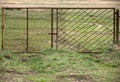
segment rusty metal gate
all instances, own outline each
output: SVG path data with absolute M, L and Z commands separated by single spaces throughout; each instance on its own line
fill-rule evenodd
M 116 25 L 115 9 L 113 8 L 82 8 L 80 9 L 59 9 L 58 12 L 58 44 L 60 48 L 69 49 L 79 52 L 94 52 L 105 51 L 103 50 L 109 49 L 113 47 L 113 43 L 119 42 L 118 41 L 118 29 Z
M 50 9 L 38 9 L 30 8 L 32 9 L 24 8 L 4 8 L 2 9 L 3 15 L 3 20 L 2 25 L 3 23 L 2 36 L 2 49 L 14 52 L 40 52 L 40 51 L 51 47 L 51 36 L 49 34 L 51 31 L 51 25 L 52 21 L 51 20 L 53 19 L 51 14 L 52 10 Z
M 50 47 L 60 49 L 66 49 L 75 51 L 80 52 L 99 52 L 110 49 L 114 46 L 113 45 L 119 42 L 119 11 L 114 8 L 30 8 L 12 8 L 4 7 L 6 8 L 2 8 L 2 48 L 3 50 L 7 50 L 15 52 L 40 52 L 40 51 Z
M 19 9 L 2 9 L 3 21 L 2 20 L 3 25 L 2 30 L 2 49 L 7 50 L 13 52 L 25 52 L 26 48 L 25 46 L 26 44 L 26 13 L 24 13 L 25 9 L 20 10 L 23 12 L 19 12 Z

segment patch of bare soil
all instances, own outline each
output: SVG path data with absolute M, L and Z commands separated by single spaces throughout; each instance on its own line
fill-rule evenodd
M 20 73 L 15 72 L 17 71 L 11 70 L 0 70 L 0 82 L 33 82 L 31 81 L 26 78 L 28 74 L 29 75 L 37 75 L 37 72 L 34 72 L 30 71 L 32 72 Z
M 116 50 L 120 50 L 120 43 L 118 43 L 114 45 L 114 47 Z
M 115 78 L 115 82 L 120 82 L 120 77 L 116 79 Z
M 0 73 L 0 80 L 3 82 L 31 82 L 25 79 L 25 75 L 24 75 L 13 73 L 9 72 L 11 73 Z
M 65 81 L 74 82 L 94 82 L 92 78 L 90 76 L 86 75 L 67 75 L 65 76 L 57 76 L 56 79 L 60 82 L 67 82 Z

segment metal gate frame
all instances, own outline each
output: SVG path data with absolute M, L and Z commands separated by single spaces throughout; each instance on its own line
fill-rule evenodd
M 58 40 L 58 27 L 59 29 L 58 25 L 59 21 L 58 23 L 58 10 L 61 9 L 113 9 L 114 13 L 113 14 L 114 18 L 113 22 L 114 20 L 113 33 L 113 43 L 115 44 L 119 43 L 119 16 L 120 18 L 119 14 L 119 10 L 114 8 L 71 8 L 67 7 L 69 8 L 65 7 L 60 7 L 62 8 L 58 7 L 53 7 L 55 8 L 51 7 L 2 7 L 2 47 L 1 45 L 3 51 L 4 49 L 4 27 L 5 29 L 4 22 L 4 9 L 26 9 L 26 52 L 30 52 L 28 51 L 29 43 L 28 45 L 29 39 L 28 38 L 29 36 L 28 31 L 29 33 L 28 28 L 29 30 L 28 23 L 29 23 L 28 18 L 28 10 L 31 9 L 51 9 L 51 33 L 49 33 L 51 36 L 51 48 L 55 47 L 54 46 L 53 41 L 54 37 L 52 36 L 56 35 L 56 44 L 55 48 L 57 49 L 59 45 L 57 44 L 59 43 Z M 53 15 L 53 11 L 56 10 L 56 27 L 55 25 L 56 29 L 56 33 L 54 33 L 53 29 L 54 25 L 53 22 L 54 20 Z
M 4 21 L 4 9 L 25 9 L 26 11 L 26 53 L 30 52 L 29 51 L 28 48 L 29 50 L 29 42 L 28 44 L 29 40 L 29 9 L 51 9 L 51 21 L 50 19 L 51 23 L 51 33 L 47 33 L 50 35 L 51 35 L 51 48 L 53 48 L 53 35 L 56 33 L 53 33 L 53 20 L 54 22 L 53 17 L 53 8 L 46 8 L 42 7 L 44 8 L 39 7 L 41 8 L 37 7 L 2 7 L 2 35 L 1 33 L 2 37 L 2 45 L 1 46 L 2 50 L 5 50 L 4 41 L 4 30 L 5 26 Z

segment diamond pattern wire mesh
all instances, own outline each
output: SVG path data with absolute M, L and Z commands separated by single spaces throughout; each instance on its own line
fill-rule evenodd
M 18 52 L 25 52 L 26 48 L 26 10 L 24 9 L 4 9 L 4 49 L 9 51 Z
M 59 48 L 70 49 L 79 52 L 97 52 L 102 51 L 111 47 L 113 43 L 113 36 L 114 18 L 114 10 L 112 9 L 59 9 L 58 12 L 58 42 Z

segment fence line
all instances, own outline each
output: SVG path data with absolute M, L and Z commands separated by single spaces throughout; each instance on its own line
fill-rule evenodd
M 99 52 L 112 47 L 113 43 L 115 44 L 119 43 L 119 11 L 114 8 L 71 8 L 67 7 L 63 8 L 41 7 L 3 7 L 2 10 L 2 50 L 7 50 L 15 52 L 38 52 L 43 49 L 50 48 L 68 49 L 73 50 L 79 52 Z

